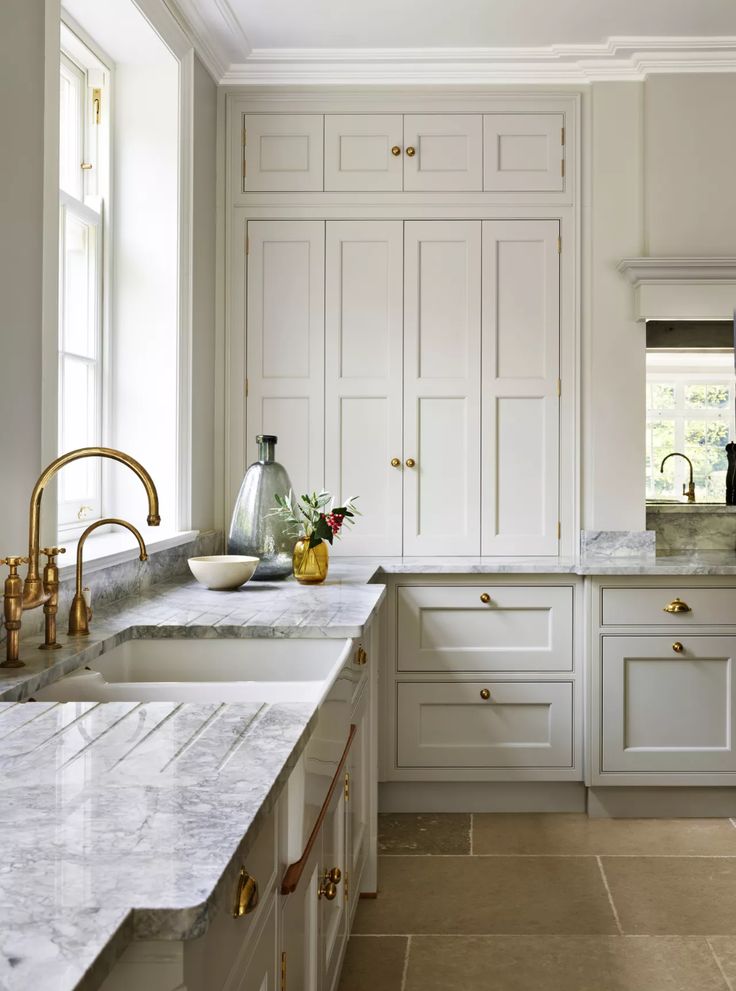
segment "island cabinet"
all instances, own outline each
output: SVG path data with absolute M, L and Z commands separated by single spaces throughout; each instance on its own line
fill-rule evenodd
M 731 578 L 601 579 L 591 583 L 591 707 L 590 784 L 615 786 L 736 785 L 736 589 Z
M 315 730 L 272 808 L 262 814 L 254 835 L 248 837 L 247 846 L 228 867 L 216 893 L 205 933 L 195 939 L 139 940 L 128 947 L 103 985 L 103 991 L 268 991 L 336 991 L 351 925 L 360 892 L 376 893 L 376 818 L 377 814 L 376 719 L 377 658 L 380 638 L 375 619 L 360 640 L 354 641 L 350 657 L 320 709 Z
M 389 592 L 389 644 L 382 715 L 381 779 L 389 782 L 582 781 L 582 697 L 578 659 L 582 589 L 578 579 L 567 575 L 397 576 Z

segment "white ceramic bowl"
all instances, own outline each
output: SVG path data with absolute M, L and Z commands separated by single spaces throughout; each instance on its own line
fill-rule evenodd
M 258 557 L 234 555 L 214 555 L 189 558 L 188 562 L 190 569 L 197 581 L 212 590 L 237 590 L 251 578 L 260 560 Z

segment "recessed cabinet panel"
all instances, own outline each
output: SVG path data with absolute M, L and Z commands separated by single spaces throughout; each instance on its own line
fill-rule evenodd
M 296 491 L 318 490 L 323 486 L 324 407 L 324 223 L 316 221 L 252 221 L 248 223 L 249 253 L 247 257 L 247 357 L 248 379 L 247 414 L 247 460 L 250 465 L 257 457 L 255 438 L 260 432 L 278 435 L 277 460 L 285 465 Z
M 403 129 L 402 116 L 397 114 L 379 115 L 327 115 L 325 119 L 325 191 L 401 191 L 403 178 Z M 391 150 L 398 149 L 398 155 Z
M 475 554 L 479 553 L 480 487 L 480 222 L 468 221 L 410 222 L 405 225 L 404 362 L 404 552 L 410 554 Z
M 391 465 L 392 458 L 402 459 L 402 362 L 403 224 L 395 221 L 378 222 L 358 221 L 327 223 L 326 422 L 326 486 L 339 498 L 358 495 L 361 516 L 356 527 L 344 541 L 334 543 L 333 552 L 351 554 L 401 554 L 402 471 Z
M 397 665 L 399 671 L 456 672 L 487 671 L 570 671 L 573 667 L 573 590 L 569 587 L 539 586 L 490 586 L 460 586 L 402 587 L 398 588 L 398 642 Z
M 558 554 L 559 456 L 559 257 L 557 245 L 558 221 L 484 221 L 483 226 L 483 435 L 485 439 L 483 459 L 483 554 L 513 555 L 517 554 L 554 555 Z
M 398 685 L 397 727 L 398 767 L 463 767 L 476 768 L 568 767 L 572 766 L 572 684 L 568 682 L 533 683 L 507 682 L 484 682 L 402 683 Z
M 523 114 L 501 113 L 484 115 L 484 190 L 489 191 L 562 191 L 564 187 L 563 161 L 564 157 L 563 130 L 564 120 L 563 114 Z
M 279 986 L 279 979 L 277 975 L 277 923 L 276 902 L 272 901 L 264 927 L 251 954 L 244 967 L 241 965 L 238 978 L 226 986 L 233 991 L 276 991 Z
M 244 151 L 245 157 L 244 190 L 248 192 L 271 191 L 321 191 L 323 187 L 323 115 L 313 115 L 245 114 L 243 120 L 245 139 Z
M 482 119 L 480 115 L 464 114 L 424 114 L 404 116 L 404 190 L 409 191 L 470 191 L 482 189 Z
M 618 772 L 634 771 L 651 772 L 736 771 L 736 753 L 734 748 L 733 671 L 736 637 L 686 636 L 674 641 L 673 636 L 604 637 L 602 656 L 603 698 L 602 770 Z

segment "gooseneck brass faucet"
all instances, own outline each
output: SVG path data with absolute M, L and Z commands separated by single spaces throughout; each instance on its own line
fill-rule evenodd
M 134 535 L 139 545 L 141 561 L 146 561 L 148 556 L 144 540 L 136 527 L 124 520 L 117 518 L 105 518 L 92 523 L 82 534 L 77 545 L 76 566 L 76 589 L 70 610 L 68 632 L 69 636 L 89 636 L 89 622 L 92 616 L 92 612 L 88 605 L 83 593 L 83 550 L 86 539 L 96 529 L 104 525 L 118 525 L 126 528 Z
M 660 468 L 662 474 L 664 471 L 664 466 L 667 460 L 672 457 L 681 457 L 689 464 L 689 482 L 687 486 L 683 482 L 683 490 L 682 494 L 687 496 L 688 503 L 696 503 L 693 470 L 693 465 L 691 460 L 686 455 L 679 452 L 672 452 L 662 460 Z
M 142 465 L 129 455 L 116 449 L 101 447 L 89 447 L 75 450 L 60 456 L 46 467 L 33 488 L 30 503 L 28 558 L 9 557 L 0 562 L 8 564 L 11 572 L 5 584 L 4 610 L 5 628 L 7 632 L 6 659 L 0 666 L 13 668 L 25 666 L 19 659 L 19 646 L 22 612 L 45 605 L 46 619 L 45 649 L 52 649 L 55 645 L 58 574 L 55 563 L 55 555 L 60 552 L 58 548 L 50 548 L 43 551 L 49 554 L 49 562 L 42 580 L 39 574 L 39 557 L 41 552 L 39 544 L 41 500 L 46 487 L 59 470 L 71 462 L 90 457 L 106 458 L 126 465 L 139 477 L 147 493 L 149 508 L 147 520 L 149 526 L 158 526 L 160 522 L 158 495 L 152 478 Z M 27 574 L 21 590 L 20 579 L 16 568 L 23 563 L 29 564 Z

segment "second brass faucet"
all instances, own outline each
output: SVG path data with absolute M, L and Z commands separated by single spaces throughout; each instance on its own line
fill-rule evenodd
M 662 460 L 660 468 L 662 474 L 664 471 L 664 466 L 667 460 L 672 457 L 681 457 L 689 464 L 689 482 L 686 486 L 683 482 L 683 495 L 686 495 L 688 503 L 696 503 L 693 469 L 693 465 L 691 459 L 680 452 L 672 452 Z

